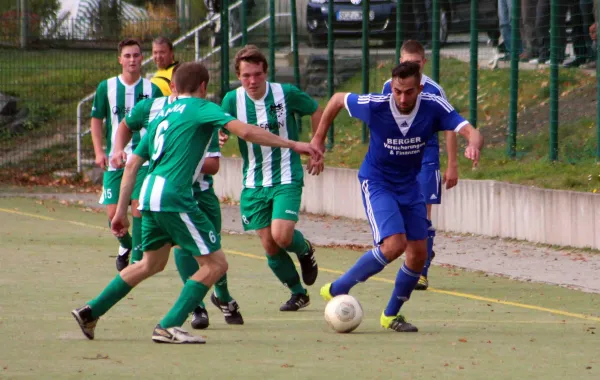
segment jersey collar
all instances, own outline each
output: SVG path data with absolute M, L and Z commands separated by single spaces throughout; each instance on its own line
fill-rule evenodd
M 122 75 L 118 75 L 117 79 L 120 81 L 123 86 L 128 87 L 134 87 L 138 85 L 142 79 L 142 76 L 134 83 L 130 85 L 126 84 L 122 78 Z
M 418 112 L 420 106 L 421 100 L 421 94 L 419 94 L 417 99 L 416 104 L 413 110 L 410 114 L 406 115 L 401 114 L 397 107 L 393 95 L 390 96 L 389 104 L 391 112 L 396 122 L 398 127 L 403 135 L 406 136 Z

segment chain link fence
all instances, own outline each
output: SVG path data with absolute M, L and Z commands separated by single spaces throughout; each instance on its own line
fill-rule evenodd
M 29 0 L 27 10 L 19 8 L 20 1 L 0 1 L 0 180 L 5 181 L 20 175 L 39 175 L 63 171 L 74 171 L 77 167 L 77 138 L 81 137 L 81 164 L 85 167 L 94 162 L 88 130 L 91 101 L 81 101 L 93 92 L 100 81 L 120 73 L 116 49 L 118 41 L 128 36 L 142 41 L 145 63 L 142 74 L 149 77 L 156 69 L 151 59 L 151 40 L 162 35 L 176 42 L 175 55 L 177 61 L 203 60 L 211 74 L 209 97 L 218 103 L 224 91 L 238 85 L 232 63 L 236 49 L 244 43 L 253 43 L 264 49 L 274 70 L 271 74 L 279 81 L 295 83 L 317 98 L 325 101 L 332 91 L 379 92 L 399 57 L 399 47 L 405 39 L 417 39 L 425 45 L 428 60 L 424 71 L 444 87 L 451 103 L 481 129 L 490 143 L 506 147 L 508 156 L 517 157 L 531 149 L 533 143 L 527 136 L 544 135 L 551 159 L 562 158 L 573 162 L 598 155 L 596 136 L 580 141 L 562 138 L 565 131 L 557 125 L 595 130 L 597 115 L 594 102 L 598 86 L 594 76 L 597 53 L 590 29 L 596 23 L 592 0 L 447 0 L 381 0 L 364 3 L 359 1 L 257 0 L 208 2 L 208 10 L 203 0 L 161 1 L 81 1 L 77 11 L 65 9 L 60 1 Z M 348 135 L 355 126 L 341 125 L 335 127 L 336 134 Z M 221 22 L 223 3 L 229 8 L 226 24 Z M 292 35 L 293 20 L 297 28 L 297 39 Z

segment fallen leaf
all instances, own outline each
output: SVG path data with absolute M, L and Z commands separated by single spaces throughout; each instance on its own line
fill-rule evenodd
M 468 340 L 464 338 L 460 338 L 459 341 L 459 342 L 466 343 L 467 341 Z

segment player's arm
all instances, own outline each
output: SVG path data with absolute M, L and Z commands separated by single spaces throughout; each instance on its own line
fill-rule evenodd
M 95 163 L 104 170 L 108 166 L 108 161 L 107 157 L 102 145 L 103 137 L 103 120 L 93 117 L 91 119 L 91 131 L 92 141 L 94 149 L 95 155 Z
M 458 132 L 461 135 L 468 141 L 468 145 L 465 151 L 465 157 L 473 161 L 473 166 L 476 167 L 478 163 L 480 156 L 480 152 L 483 147 L 484 139 L 480 132 L 468 123 L 462 126 Z
M 220 167 L 220 161 L 219 157 L 207 157 L 205 160 L 201 169 L 201 172 L 205 174 L 212 175 L 216 175 Z
M 311 115 L 311 125 L 313 137 L 315 135 L 318 129 L 320 122 L 321 119 L 323 115 L 323 110 L 321 107 L 317 107 L 316 111 Z
M 335 93 L 326 105 L 316 131 L 314 131 L 311 143 L 323 153 L 325 149 L 325 140 L 329 129 L 336 116 L 337 116 L 341 109 L 345 107 L 345 100 L 349 93 Z
M 124 151 L 125 146 L 130 142 L 132 137 L 133 133 L 127 124 L 126 119 L 123 119 L 119 124 L 117 130 L 115 140 L 114 149 L 114 153 L 110 161 L 111 165 L 116 168 L 120 168 L 124 167 L 127 159 L 127 155 Z
M 136 154 L 133 154 L 125 167 L 125 168 L 121 183 L 119 199 L 116 212 L 111 223 L 111 229 L 114 235 L 118 237 L 124 236 L 128 232 L 129 223 L 127 215 L 127 210 L 130 203 L 132 193 L 135 185 L 137 173 L 138 173 L 139 169 L 146 160 Z
M 445 134 L 447 155 L 448 157 L 448 161 L 446 170 L 443 176 L 443 183 L 445 183 L 447 190 L 457 185 L 458 179 L 458 164 L 457 157 L 458 147 L 457 138 L 455 133 L 450 131 L 446 131 Z
M 315 162 L 320 162 L 322 159 L 322 152 L 317 150 L 311 144 L 284 139 L 259 127 L 244 123 L 238 120 L 232 120 L 223 125 L 227 130 L 246 141 L 265 146 L 288 148 L 300 154 L 310 155 Z

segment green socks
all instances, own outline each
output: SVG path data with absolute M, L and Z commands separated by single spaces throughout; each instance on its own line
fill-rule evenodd
M 298 230 L 294 230 L 294 232 L 291 244 L 285 248 L 287 251 L 294 252 L 299 258 L 303 256 L 308 253 L 309 247 L 302 233 Z
M 98 318 L 103 315 L 130 292 L 132 287 L 128 284 L 117 273 L 117 275 L 101 293 L 101 294 L 86 304 L 88 304 L 92 310 L 92 318 Z
M 118 238 L 117 238 L 119 242 L 121 247 L 128 249 L 132 249 L 132 236 L 131 236 L 128 231 L 127 234 L 122 237 Z M 108 224 L 109 228 L 111 228 L 111 222 L 109 219 Z
M 132 251 L 130 261 L 131 264 L 142 260 L 143 256 L 142 243 L 142 219 L 138 217 L 133 217 L 132 226 L 132 238 L 131 236 L 132 244 Z
M 229 292 L 227 282 L 227 274 L 225 273 L 215 284 L 215 293 L 218 299 L 222 302 L 228 303 L 229 302 L 233 300 Z
M 160 322 L 160 326 L 166 329 L 172 327 L 181 327 L 189 315 L 198 305 L 201 300 L 205 297 L 209 290 L 209 287 L 199 282 L 189 279 L 185 283 L 185 284 L 179 297 L 171 309 L 167 314 Z
M 292 260 L 288 253 L 284 249 L 280 249 L 279 253 L 273 256 L 267 255 L 267 261 L 268 265 L 276 276 L 284 285 L 288 287 L 293 294 L 306 294 L 306 290 L 302 286 L 300 282 L 300 278 Z
M 185 284 L 188 279 L 199 270 L 199 266 L 197 260 L 192 256 L 184 253 L 184 251 L 180 248 L 174 248 L 174 254 L 176 266 L 179 274 L 184 284 Z M 197 305 L 203 308 L 206 308 L 204 302 L 200 301 Z

